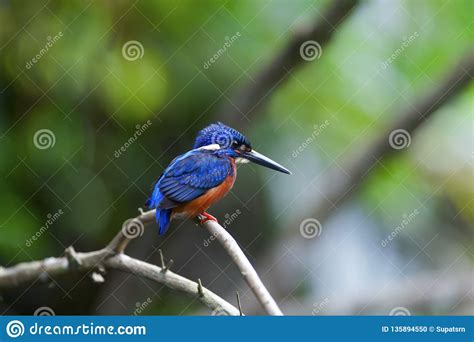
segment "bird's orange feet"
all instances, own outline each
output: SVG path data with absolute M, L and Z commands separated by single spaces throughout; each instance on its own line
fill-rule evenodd
M 199 217 L 201 225 L 208 221 L 213 221 L 217 223 L 218 223 L 218 220 L 213 216 L 206 212 L 203 212 Z

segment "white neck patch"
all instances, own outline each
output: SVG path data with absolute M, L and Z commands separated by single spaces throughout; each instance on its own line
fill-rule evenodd
M 249 162 L 249 160 L 244 158 L 239 157 L 235 159 L 236 163 L 244 164 Z
M 220 145 L 218 144 L 213 144 L 205 146 L 198 148 L 201 150 L 209 150 L 213 151 L 218 150 L 220 149 Z

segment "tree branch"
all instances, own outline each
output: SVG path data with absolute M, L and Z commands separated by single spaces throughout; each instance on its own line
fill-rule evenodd
M 272 61 L 262 69 L 258 75 L 254 77 L 254 81 L 243 87 L 233 98 L 231 103 L 227 105 L 221 112 L 227 123 L 236 127 L 240 126 L 242 114 L 249 117 L 254 113 L 264 104 L 266 99 L 281 85 L 288 76 L 290 72 L 305 62 L 300 53 L 301 46 L 306 42 L 311 41 L 317 42 L 320 46 L 324 46 L 330 40 L 337 28 L 349 14 L 358 2 L 358 0 L 335 0 L 331 4 L 320 16 L 318 20 L 313 26 L 302 29 L 295 34 L 280 53 L 274 57 Z
M 257 273 L 233 237 L 220 225 L 216 222 L 212 221 L 206 221 L 203 225 L 221 244 L 238 267 L 243 277 L 267 313 L 271 315 L 284 315 L 273 298 L 262 282 Z M 126 236 L 132 236 L 136 235 L 143 230 L 143 225 L 150 222 L 154 222 L 155 216 L 155 210 L 142 213 L 136 219 L 127 220 L 124 224 L 122 230 L 111 242 L 107 248 L 120 254 L 126 247 L 131 239 Z
M 107 260 L 105 265 L 111 268 L 119 270 L 152 280 L 165 285 L 170 288 L 188 294 L 191 298 L 196 298 L 214 311 L 224 312 L 228 315 L 240 315 L 240 311 L 235 307 L 214 293 L 203 286 L 197 283 L 170 271 L 163 272 L 163 268 L 135 259 L 123 254 L 120 254 Z
M 269 292 L 266 288 L 255 270 L 235 240 L 227 231 L 227 230 L 216 222 L 212 221 L 208 221 L 204 223 L 204 227 L 208 230 L 211 235 L 215 236 L 238 267 L 243 277 L 265 310 L 270 315 L 284 315 Z
M 67 248 L 64 257 L 52 257 L 39 261 L 26 262 L 7 268 L 0 267 L 0 289 L 12 288 L 36 281 L 46 281 L 55 276 L 68 274 L 79 271 L 87 272 L 102 268 L 118 270 L 151 280 L 188 295 L 199 300 L 211 309 L 231 315 L 240 315 L 240 310 L 211 291 L 201 286 L 198 292 L 198 283 L 192 281 L 170 271 L 168 265 L 163 268 L 135 259 L 123 254 L 124 250 L 132 239 L 139 236 L 145 224 L 154 221 L 155 210 L 152 210 L 142 214 L 135 218 L 125 222 L 122 228 L 112 240 L 107 247 L 97 251 L 82 253 L 76 253 L 72 247 Z

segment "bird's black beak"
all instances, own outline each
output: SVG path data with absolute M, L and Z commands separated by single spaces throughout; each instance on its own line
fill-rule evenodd
M 259 153 L 254 150 L 250 151 L 241 153 L 241 157 L 260 165 L 280 172 L 288 174 L 292 173 L 287 169 L 281 165 L 267 157 Z

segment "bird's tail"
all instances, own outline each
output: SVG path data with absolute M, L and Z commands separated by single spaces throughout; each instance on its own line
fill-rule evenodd
M 159 226 L 159 235 L 164 235 L 168 229 L 170 224 L 171 215 L 172 209 L 157 209 L 156 214 L 156 220 Z
M 147 200 L 146 205 L 151 209 L 156 209 L 156 221 L 159 226 L 159 235 L 165 234 L 169 227 L 171 218 L 172 209 L 159 209 L 158 207 L 160 202 L 164 199 L 164 195 L 159 191 L 158 185 L 156 185 L 151 198 Z

